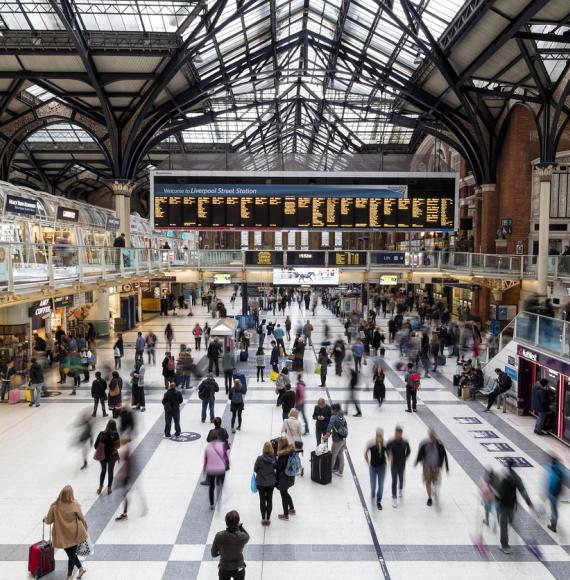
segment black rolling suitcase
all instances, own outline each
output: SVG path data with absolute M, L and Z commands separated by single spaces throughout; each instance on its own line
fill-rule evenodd
M 453 385 L 455 386 L 459 386 L 460 382 L 460 374 L 454 374 L 453 377 Z
M 331 483 L 332 477 L 332 453 L 328 451 L 318 456 L 314 450 L 311 454 L 311 480 L 315 482 L 323 485 Z

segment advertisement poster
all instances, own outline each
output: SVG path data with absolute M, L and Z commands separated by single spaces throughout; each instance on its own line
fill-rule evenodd
M 231 275 L 229 274 L 214 274 L 213 277 L 213 283 L 216 285 L 224 285 L 231 284 Z
M 339 281 L 339 270 L 336 268 L 318 268 L 293 267 L 286 269 L 273 269 L 273 285 L 312 285 L 316 286 L 325 285 L 338 285 Z

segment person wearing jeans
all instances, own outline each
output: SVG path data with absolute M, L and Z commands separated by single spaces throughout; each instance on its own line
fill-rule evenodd
M 290 515 L 295 515 L 296 513 L 293 502 L 288 490 L 295 484 L 295 475 L 287 475 L 286 470 L 290 458 L 295 452 L 295 448 L 287 436 L 281 436 L 278 441 L 277 452 L 276 475 L 276 486 L 280 493 L 282 501 L 283 513 L 278 515 L 278 519 L 287 521 Z
M 213 373 L 209 372 L 207 378 L 198 386 L 198 393 L 202 403 L 201 419 L 202 423 L 205 423 L 207 410 L 209 407 L 210 422 L 214 422 L 215 393 L 219 391 L 219 386 L 214 378 Z
M 205 451 L 203 469 L 207 477 L 207 481 L 209 488 L 209 498 L 210 510 L 214 509 L 214 493 L 216 486 L 218 489 L 218 498 L 225 479 L 225 473 L 229 468 L 229 457 L 227 453 L 227 445 L 223 442 L 218 440 L 219 433 L 216 431 L 211 432 L 211 440 L 207 445 Z
M 100 442 L 102 445 L 102 459 L 100 459 L 101 469 L 99 487 L 96 494 L 101 494 L 107 473 L 108 471 L 108 482 L 107 493 L 111 495 L 115 464 L 119 456 L 118 451 L 120 444 L 120 440 L 115 419 L 108 420 L 105 430 L 100 432 L 96 439 L 94 446 L 96 450 L 96 456 L 101 451 L 98 449 Z
M 374 441 L 369 442 L 365 451 L 364 456 L 366 462 L 369 468 L 371 491 L 372 500 L 375 501 L 378 509 L 382 511 L 382 500 L 385 474 L 386 468 L 386 449 L 384 445 L 383 429 L 376 429 L 376 437 Z
M 323 437 L 324 441 L 332 437 L 332 446 L 331 450 L 332 456 L 332 466 L 333 474 L 342 477 L 344 469 L 344 452 L 346 445 L 346 437 L 348 432 L 344 416 L 338 403 L 334 403 L 331 407 L 332 414 L 328 424 L 327 431 Z
M 39 407 L 40 405 L 42 391 L 44 380 L 43 371 L 41 367 L 37 362 L 35 358 L 31 358 L 30 372 L 31 394 L 32 398 L 29 407 L 34 406 Z
M 391 467 L 392 489 L 393 508 L 397 507 L 397 496 L 398 488 L 400 497 L 403 493 L 404 477 L 406 462 L 411 452 L 409 444 L 407 440 L 403 438 L 403 427 L 397 426 L 395 430 L 395 437 L 389 441 L 386 446 L 386 452 L 390 461 Z
M 260 502 L 260 510 L 262 519 L 261 523 L 265 526 L 270 525 L 270 521 L 272 510 L 272 502 L 273 492 L 277 481 L 275 471 L 276 464 L 277 462 L 271 442 L 266 442 L 263 447 L 262 451 L 262 455 L 258 456 L 255 462 L 253 471 L 256 477 L 256 484 Z
M 532 387 L 532 405 L 533 409 L 536 414 L 536 419 L 534 431 L 535 434 L 543 434 L 543 429 L 545 422 L 547 413 L 549 409 L 548 384 L 549 384 L 547 379 L 543 378 Z
M 171 382 L 168 389 L 164 395 L 162 401 L 165 413 L 165 429 L 164 433 L 166 438 L 170 438 L 172 420 L 174 421 L 175 431 L 175 436 L 177 437 L 181 434 L 180 421 L 180 406 L 183 402 L 182 394 L 176 389 L 176 382 Z

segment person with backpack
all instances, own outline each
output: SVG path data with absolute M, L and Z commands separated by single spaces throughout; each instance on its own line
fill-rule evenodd
M 168 389 L 163 396 L 162 403 L 165 414 L 165 428 L 164 432 L 165 438 L 171 438 L 171 427 L 172 421 L 174 421 L 175 431 L 175 436 L 177 437 L 181 434 L 180 421 L 180 406 L 183 402 L 182 394 L 176 388 L 176 383 L 171 382 Z
M 107 399 L 107 382 L 101 377 L 101 372 L 97 371 L 95 374 L 95 379 L 92 384 L 91 391 L 91 395 L 94 400 L 94 406 L 93 410 L 92 417 L 96 417 L 99 401 L 102 409 L 103 417 L 107 417 L 108 415 L 105 408 L 105 402 Z
M 406 372 L 404 376 L 404 379 L 406 387 L 406 396 L 407 408 L 405 411 L 409 413 L 417 412 L 417 390 L 419 389 L 421 377 L 420 374 L 415 371 L 413 363 L 408 363 Z
M 387 442 L 386 449 L 391 466 L 392 492 L 393 507 L 397 509 L 398 503 L 398 492 L 401 499 L 403 495 L 404 478 L 406 463 L 411 453 L 411 449 L 407 440 L 403 438 L 403 430 L 401 426 L 396 426 L 394 438 Z
M 214 493 L 217 487 L 217 497 L 219 498 L 225 478 L 225 473 L 229 468 L 230 464 L 226 444 L 218 440 L 218 433 L 213 432 L 211 441 L 206 445 L 204 456 L 203 470 L 206 474 L 206 477 L 209 488 L 209 499 L 210 509 L 214 510 Z
M 269 526 L 272 510 L 272 501 L 273 493 L 277 480 L 275 471 L 277 460 L 271 442 L 267 441 L 264 445 L 262 450 L 262 454 L 258 456 L 255 462 L 253 470 L 255 474 L 255 480 L 260 502 L 260 510 L 262 518 L 261 522 L 262 526 Z
M 237 431 L 241 430 L 242 422 L 242 413 L 244 409 L 244 398 L 246 391 L 246 386 L 242 384 L 241 379 L 234 379 L 232 388 L 230 389 L 228 397 L 230 402 L 231 422 L 232 433 L 236 432 L 235 426 L 236 416 L 237 415 L 238 422 Z
M 384 437 L 382 429 L 376 429 L 376 439 L 369 442 L 366 447 L 364 454 L 364 458 L 369 468 L 372 500 L 376 502 L 377 509 L 382 510 L 382 502 L 384 483 L 386 468 L 386 448 L 384 444 Z
M 423 467 L 423 477 L 428 496 L 427 505 L 432 507 L 432 493 L 437 500 L 437 487 L 440 481 L 440 476 L 443 465 L 445 463 L 446 472 L 449 473 L 449 467 L 447 455 L 444 445 L 437 437 L 436 432 L 431 429 L 428 432 L 428 439 L 423 441 L 420 445 L 415 464 L 422 463 Z
M 312 417 L 315 421 L 317 446 L 321 444 L 322 439 L 327 430 L 328 424 L 332 415 L 331 408 L 326 402 L 324 398 L 319 398 L 314 408 L 314 411 Z
M 108 409 L 112 411 L 113 418 L 117 418 L 122 405 L 122 388 L 123 384 L 121 379 L 117 371 L 113 371 L 111 377 L 109 384 L 108 403 Z
M 558 505 L 561 492 L 567 478 L 567 474 L 564 467 L 556 456 L 552 456 L 550 465 L 547 468 L 548 477 L 547 486 L 547 494 L 551 507 L 551 513 L 550 524 L 547 526 L 552 532 L 557 533 L 558 513 Z
M 326 441 L 332 437 L 332 445 L 331 450 L 332 456 L 331 460 L 332 466 L 332 473 L 340 477 L 343 477 L 344 465 L 344 452 L 346 445 L 346 439 L 348 435 L 348 428 L 346 420 L 339 404 L 334 402 L 331 407 L 331 416 L 326 432 L 322 438 Z
M 243 551 L 244 547 L 248 542 L 250 537 L 240 522 L 240 517 L 238 511 L 230 511 L 225 515 L 226 530 L 217 533 L 212 544 L 211 551 L 211 556 L 214 558 L 220 556 L 219 570 L 218 576 L 220 580 L 244 580 L 245 576 L 245 564 L 243 556 Z
M 503 412 L 506 412 L 506 394 L 510 389 L 512 385 L 512 380 L 505 372 L 496 367 L 495 372 L 497 376 L 493 390 L 488 396 L 488 403 L 485 412 L 490 412 L 491 409 L 494 403 L 500 395 L 503 396 Z
M 210 422 L 213 423 L 214 419 L 215 392 L 219 392 L 219 387 L 212 372 L 209 372 L 207 376 L 200 384 L 198 388 L 198 396 L 202 402 L 201 419 L 202 423 L 205 423 L 207 410 L 209 407 Z
M 151 362 L 154 367 L 156 364 L 156 351 L 157 337 L 155 333 L 151 331 L 149 331 L 145 339 L 147 352 L 148 362 L 149 366 Z
M 173 382 L 175 377 L 176 362 L 170 351 L 167 351 L 164 358 L 162 362 L 162 377 L 163 375 L 165 390 L 169 387 L 170 382 Z
M 521 494 L 530 508 L 534 508 L 523 483 L 519 476 L 513 470 L 514 461 L 512 457 L 508 457 L 506 461 L 507 473 L 500 481 L 497 488 L 497 502 L 500 530 L 500 535 L 501 551 L 506 554 L 510 554 L 510 550 L 508 534 L 508 527 L 513 521 L 515 512 L 517 505 L 517 491 Z
M 280 493 L 282 501 L 283 513 L 278 515 L 278 519 L 288 521 L 290 515 L 295 515 L 296 513 L 293 502 L 289 490 L 295 483 L 295 473 L 289 464 L 292 457 L 298 457 L 294 447 L 286 436 L 283 435 L 278 438 L 277 452 L 276 475 L 276 487 Z
M 174 381 L 182 390 L 190 388 L 191 375 L 194 367 L 194 363 L 190 348 L 186 348 L 185 345 L 181 345 L 181 350 L 176 365 L 176 371 L 175 375 L 179 379 Z

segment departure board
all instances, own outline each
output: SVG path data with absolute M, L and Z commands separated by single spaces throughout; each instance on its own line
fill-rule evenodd
M 352 267 L 365 266 L 367 265 L 366 252 L 360 251 L 350 252 L 352 251 L 332 251 L 328 253 L 328 267 Z
M 370 230 L 399 231 L 405 230 L 450 231 L 456 230 L 457 208 L 457 176 L 453 174 L 397 174 L 368 173 L 316 172 L 319 177 L 309 179 L 293 172 L 268 172 L 262 176 L 255 173 L 232 172 L 241 176 L 239 180 L 231 181 L 233 173 L 214 172 L 218 177 L 201 176 L 198 171 L 152 171 L 152 214 L 155 229 L 283 229 L 287 230 L 304 229 Z

